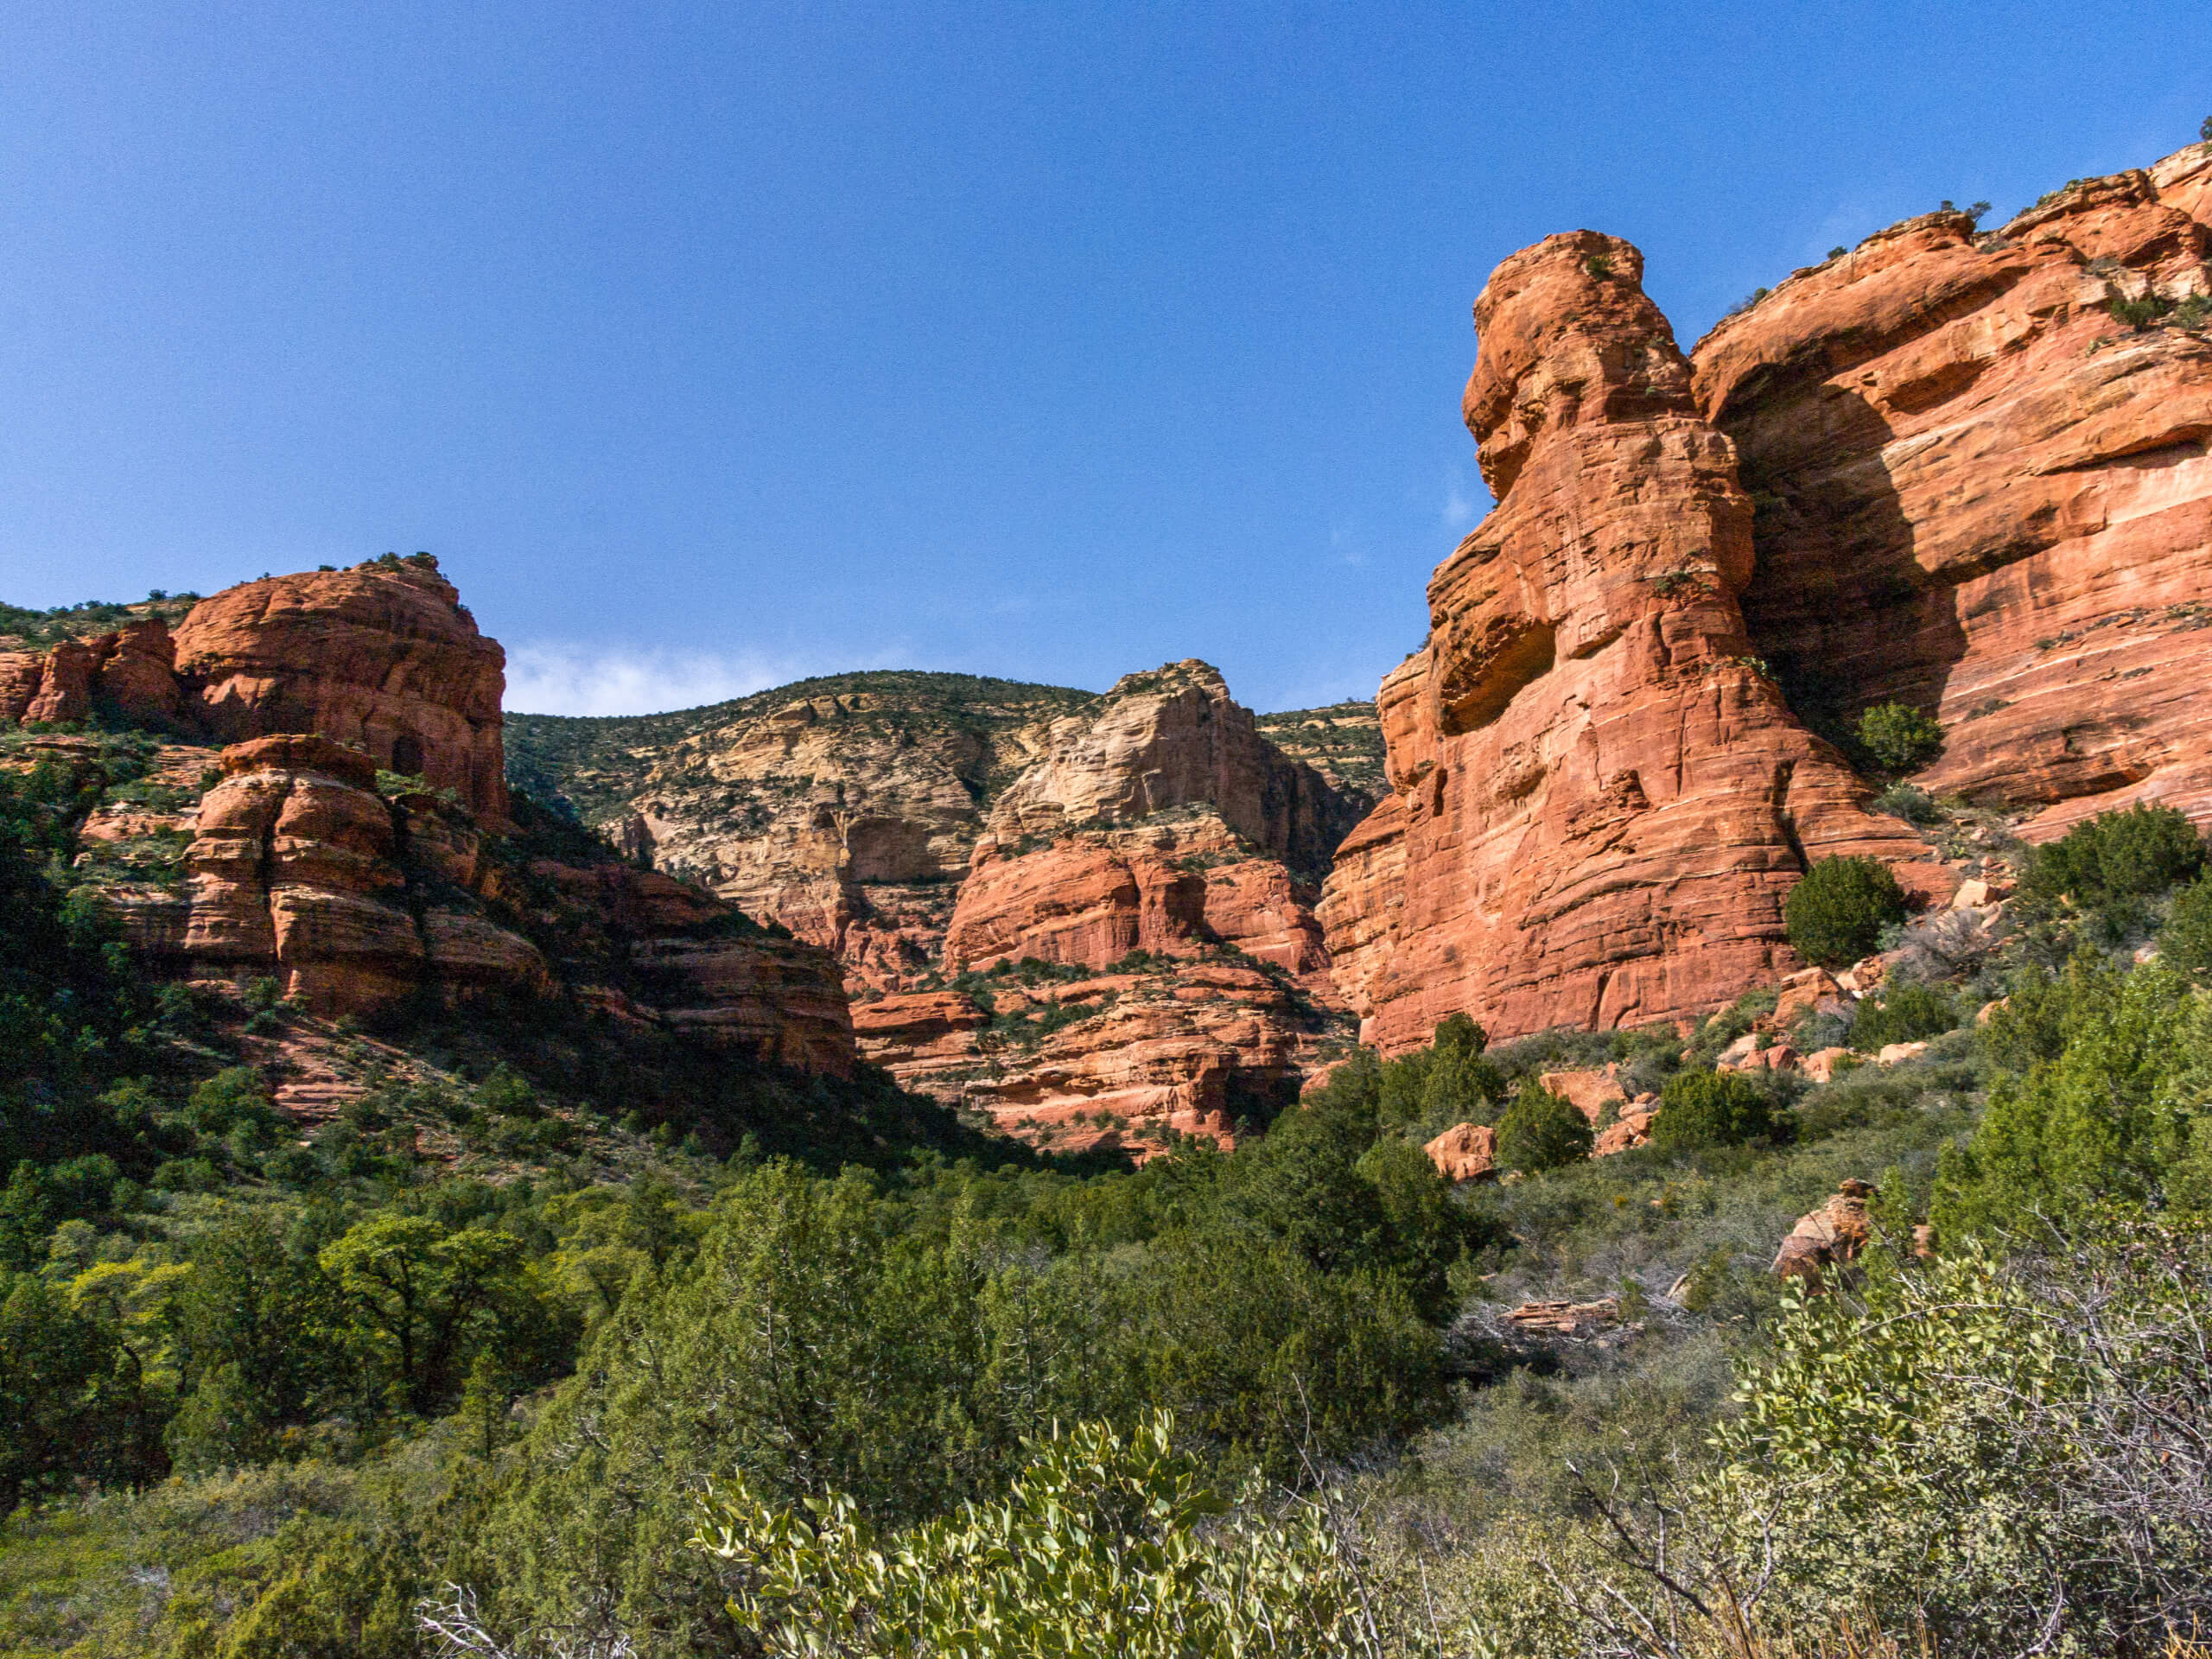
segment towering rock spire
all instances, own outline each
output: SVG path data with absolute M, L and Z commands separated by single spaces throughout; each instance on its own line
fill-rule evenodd
M 1642 255 L 1621 239 L 1580 231 L 1550 238 L 1501 264 L 1474 307 L 1482 348 L 1463 405 L 1497 506 L 1431 577 L 1428 642 L 1386 680 L 1379 698 L 1395 795 L 1344 844 L 1322 910 L 1339 984 L 1363 1015 L 1368 1039 L 1391 1051 L 1426 1041 L 1438 1019 L 1465 1009 L 1501 1034 L 1568 1024 L 1610 1027 L 1700 1014 L 1794 963 L 1783 940 L 1781 901 L 1811 858 L 1866 853 L 1904 866 L 1924 855 L 1918 842 L 1863 806 L 1867 791 L 1834 750 L 1802 728 L 1747 640 L 1737 597 L 1752 575 L 1751 504 L 1738 484 L 1733 445 L 1697 413 L 1688 367 L 1664 318 L 1641 289 Z M 1906 878 L 1939 886 L 1941 872 L 1921 868 Z

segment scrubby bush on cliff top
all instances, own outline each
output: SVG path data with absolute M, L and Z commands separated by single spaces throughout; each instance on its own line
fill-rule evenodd
M 1905 918 L 1905 895 L 1889 869 L 1877 860 L 1865 857 L 1839 857 L 1815 861 L 1785 900 L 1784 918 L 1789 944 L 1808 960 L 1823 966 L 1846 966 L 1875 950 L 1883 926 Z

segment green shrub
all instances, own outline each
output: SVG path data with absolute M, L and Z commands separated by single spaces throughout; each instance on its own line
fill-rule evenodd
M 1903 921 L 1906 914 L 1904 894 L 1891 873 L 1879 861 L 1866 857 L 1836 857 L 1815 861 L 1785 901 L 1784 916 L 1789 943 L 1808 960 L 1823 966 L 1847 965 L 1875 950 L 1885 925 Z
M 1767 1096 L 1748 1079 L 1738 1074 L 1702 1071 L 1681 1072 L 1669 1080 L 1662 1092 L 1661 1106 L 1651 1128 L 1651 1144 L 1666 1150 L 1684 1151 L 1705 1147 L 1734 1146 L 1774 1134 L 1775 1124 Z
M 1870 708 L 1862 714 L 1857 726 L 1857 738 L 1878 765 L 1889 772 L 1902 773 L 1917 771 L 1936 759 L 1942 746 L 1942 728 L 1934 718 L 1909 705 L 1890 702 Z
M 1560 1166 L 1589 1158 L 1595 1135 L 1588 1120 L 1569 1102 L 1530 1079 L 1525 1080 L 1497 1124 L 1497 1161 L 1499 1167 L 1532 1173 Z
M 1851 1030 L 1851 1046 L 1863 1052 L 1874 1052 L 1889 1044 L 1919 1041 L 1954 1028 L 1959 1023 L 1957 1009 L 1947 997 L 1923 984 L 1906 981 L 1887 988 L 1880 1001 L 1861 1003 Z
M 1924 827 L 1942 822 L 1944 816 L 1942 810 L 1925 790 L 1909 784 L 1896 784 L 1876 797 L 1872 804 L 1876 810 L 1896 816 L 1916 825 Z
M 1301 1503 L 1282 1520 L 1231 1504 L 1205 1484 L 1200 1468 L 1173 1447 L 1171 1419 L 1158 1414 L 1125 1438 L 1103 1423 L 1085 1423 L 1033 1444 L 1029 1462 L 1004 1497 L 881 1539 L 842 1492 L 786 1510 L 766 1503 L 742 1476 L 707 1496 L 694 1545 L 735 1567 L 732 1614 L 766 1655 L 870 1654 L 894 1658 L 954 1653 L 988 1659 L 1084 1652 L 1174 1659 L 1194 1654 L 1338 1655 L 1360 1650 L 1362 1595 L 1320 1503 Z
M 2158 941 L 2163 959 L 2177 970 L 2202 979 L 2212 976 L 2212 879 L 2200 879 L 2177 893 Z
M 2126 810 L 2100 814 L 2038 851 L 2028 873 L 2031 888 L 2044 897 L 2067 896 L 2082 908 L 2103 908 L 2119 900 L 2154 897 L 2177 883 L 2194 880 L 2204 868 L 2206 847 L 2185 815 L 2170 807 L 2139 804 Z

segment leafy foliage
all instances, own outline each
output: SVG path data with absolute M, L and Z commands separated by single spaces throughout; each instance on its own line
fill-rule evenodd
M 1868 709 L 1861 715 L 1855 733 L 1860 743 L 1880 767 L 1893 773 L 1908 773 L 1920 770 L 1936 759 L 1942 746 L 1942 728 L 1933 717 L 1910 705 L 1888 702 Z
M 729 1605 L 734 1622 L 769 1655 L 925 1656 L 958 1652 L 979 1659 L 1068 1659 L 1104 1652 L 1173 1659 L 1196 1653 L 1344 1654 L 1366 1645 L 1358 1590 L 1322 1509 L 1305 1503 L 1280 1521 L 1220 1497 L 1192 1459 L 1174 1449 L 1172 1417 L 1157 1413 L 1126 1435 L 1093 1422 L 1039 1440 L 1006 1494 L 888 1537 L 876 1534 L 851 1497 L 835 1492 L 793 1511 L 767 1503 L 741 1478 L 707 1497 L 695 1546 L 737 1567 L 741 1583 Z
M 2127 809 L 2098 815 L 2038 851 L 2028 875 L 2030 887 L 2046 896 L 2066 895 L 2085 909 L 2157 895 L 2177 882 L 2191 880 L 2204 868 L 2205 845 L 2185 815 L 2170 807 L 2140 804 Z
M 1532 1079 L 1524 1081 L 1497 1123 L 1497 1160 L 1501 1167 L 1532 1173 L 1556 1168 L 1589 1157 L 1595 1135 L 1588 1119 L 1569 1102 Z
M 1651 1129 L 1652 1144 L 1664 1150 L 1735 1146 L 1774 1134 L 1776 1127 L 1767 1094 L 1747 1078 L 1737 1073 L 1687 1070 L 1669 1079 L 1662 1093 L 1661 1107 Z
M 1851 1028 L 1852 1046 L 1866 1052 L 1877 1052 L 1886 1045 L 1917 1041 L 1940 1034 L 1958 1025 L 1958 1012 L 1950 999 L 1941 992 L 1918 982 L 1904 981 L 1886 986 L 1880 998 L 1860 1002 Z
M 1784 919 L 1789 944 L 1808 960 L 1824 966 L 1842 966 L 1866 956 L 1876 947 L 1883 926 L 1903 920 L 1906 913 L 1904 896 L 1894 876 L 1878 860 L 1865 857 L 1837 857 L 1815 861 L 1784 902 Z

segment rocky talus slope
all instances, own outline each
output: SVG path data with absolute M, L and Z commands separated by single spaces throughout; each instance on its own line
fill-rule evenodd
M 1338 982 L 1386 1052 L 1420 1044 L 1443 1014 L 1465 1009 L 1497 1033 L 1688 1018 L 1797 968 L 1782 931 L 1779 902 L 1812 859 L 1851 852 L 1885 859 L 1925 904 L 1948 899 L 1955 881 L 1901 821 L 1869 812 L 1870 789 L 1829 741 L 1870 705 L 1899 700 L 1937 715 L 1947 741 L 1919 784 L 2029 816 L 2033 839 L 2109 806 L 2155 798 L 2212 818 L 2212 752 L 2196 680 L 2212 669 L 2212 353 L 2202 328 L 2212 156 L 2196 146 L 2149 170 L 2072 184 L 1993 233 L 1952 213 L 1909 220 L 1792 279 L 1719 327 L 1688 360 L 1640 287 L 1642 257 L 1626 243 L 1585 231 L 1551 238 L 1501 264 L 1475 306 L 1481 349 L 1464 406 L 1497 507 L 1431 578 L 1429 641 L 1383 683 L 1378 701 L 1394 794 L 1343 844 L 1321 910 Z
M 264 978 L 309 1013 L 329 1019 L 505 996 L 705 1039 L 761 1059 L 844 1077 L 859 1066 L 840 969 L 828 952 L 766 931 L 713 893 L 621 859 L 613 849 L 509 800 L 501 753 L 499 647 L 477 633 L 454 591 L 427 562 L 391 561 L 247 583 L 197 604 L 171 638 L 162 618 L 0 660 L 41 689 L 22 709 L 5 764 L 89 770 L 107 739 L 69 728 L 92 716 L 184 738 L 154 749 L 134 799 L 96 810 L 81 828 L 78 871 L 157 971 L 241 986 Z

